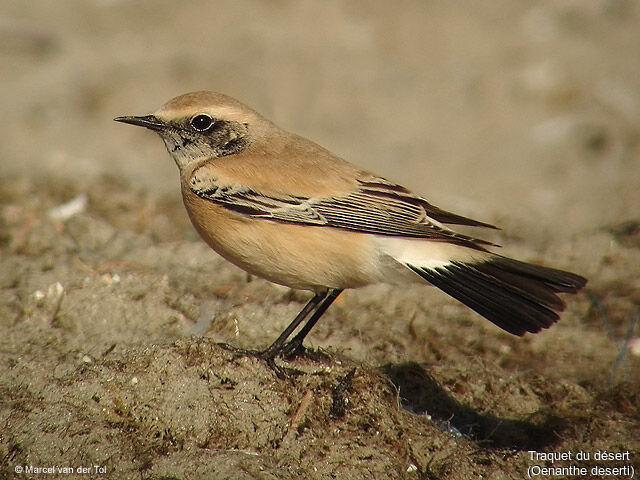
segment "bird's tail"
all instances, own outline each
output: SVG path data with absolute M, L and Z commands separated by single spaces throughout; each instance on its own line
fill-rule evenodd
M 404 264 L 426 280 L 461 302 L 509 333 L 520 336 L 527 332 L 535 333 L 554 324 L 559 319 L 558 312 L 564 311 L 565 305 L 557 293 L 577 293 L 588 281 L 579 275 L 564 271 L 522 262 L 491 253 L 482 260 L 456 261 L 426 267 L 409 263 Z

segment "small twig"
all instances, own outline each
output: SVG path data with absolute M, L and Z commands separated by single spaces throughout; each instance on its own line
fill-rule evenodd
M 297 432 L 299 427 L 303 420 L 305 414 L 311 402 L 312 396 L 312 390 L 307 390 L 301 400 L 300 404 L 293 417 L 287 433 L 284 438 L 283 443 L 289 441 Z
M 635 327 L 638 322 L 639 317 L 640 313 L 636 313 L 636 314 L 632 319 L 629 328 L 628 328 L 625 340 L 619 351 L 616 361 L 612 370 L 609 377 L 608 382 L 610 386 L 613 382 L 616 372 L 620 365 L 624 363 L 624 366 L 627 367 L 625 360 L 625 356 L 628 350 L 628 346 L 632 338 Z M 628 368 L 625 368 L 626 378 L 629 381 L 629 375 Z
M 53 325 L 60 311 L 63 298 L 64 298 L 65 292 L 64 288 L 60 282 L 56 282 L 56 283 L 50 286 L 48 292 L 52 296 L 56 296 L 55 301 L 52 312 L 49 319 L 49 323 Z
M 620 366 L 622 365 L 625 375 L 626 380 L 630 380 L 630 374 L 628 365 L 626 361 L 626 354 L 628 350 L 628 346 L 632 338 L 635 327 L 638 322 L 638 313 L 632 319 L 624 340 L 619 340 L 616 336 L 614 331 L 610 323 L 606 312 L 598 297 L 591 293 L 588 294 L 593 303 L 599 311 L 603 320 L 608 336 L 612 339 L 618 350 L 618 354 L 615 362 L 607 382 L 608 386 L 612 386 L 615 375 Z
M 598 297 L 591 293 L 587 292 L 588 295 L 599 311 L 603 320 L 606 330 L 609 336 L 614 342 L 618 348 L 620 346 L 618 341 L 612 328 L 610 323 L 609 323 L 607 314 L 603 306 Z
M 141 265 L 133 262 L 125 261 L 111 261 L 100 265 L 94 269 L 90 272 L 90 276 L 95 276 L 99 275 L 104 272 L 107 272 L 116 268 L 123 268 L 136 271 L 142 272 L 146 272 L 146 268 Z

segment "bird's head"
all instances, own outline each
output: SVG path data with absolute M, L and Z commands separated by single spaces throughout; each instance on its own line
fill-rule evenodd
M 162 137 L 169 152 L 181 170 L 189 164 L 207 159 L 236 154 L 248 148 L 270 123 L 256 112 L 230 97 L 212 92 L 203 91 L 184 94 L 169 101 L 153 114 L 142 116 L 121 116 L 113 120 L 144 127 L 154 131 Z

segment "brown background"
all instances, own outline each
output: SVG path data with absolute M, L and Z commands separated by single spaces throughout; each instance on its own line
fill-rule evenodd
M 15 465 L 106 465 L 109 478 L 282 478 L 347 476 L 355 478 L 522 478 L 533 463 L 522 450 L 635 451 L 629 464 L 639 464 L 639 327 L 629 330 L 640 303 L 640 92 L 640 6 L 633 1 L 498 1 L 488 2 L 138 1 L 106 0 L 51 2 L 4 1 L 0 8 L 1 101 L 0 134 L 0 475 L 13 475 Z M 352 162 L 408 186 L 438 206 L 503 227 L 490 238 L 505 246 L 502 253 L 579 272 L 591 279 L 587 292 L 572 299 L 559 325 L 534 337 L 512 338 L 433 289 L 377 286 L 346 293 L 309 337 L 308 344 L 329 349 L 329 358 L 293 362 L 302 372 L 291 382 L 277 380 L 260 362 L 231 358 L 209 339 L 254 347 L 268 345 L 307 297 L 247 276 L 206 249 L 189 226 L 178 195 L 177 172 L 158 137 L 111 121 L 116 115 L 149 113 L 173 96 L 200 88 L 219 91 L 240 99 L 283 127 L 310 138 Z M 415 410 L 425 402 L 433 419 L 465 416 L 446 402 L 456 401 L 474 413 L 475 431 L 458 439 L 429 420 L 398 409 L 399 400 Z M 86 193 L 87 207 L 66 221 L 50 219 L 50 209 Z M 356 367 L 344 416 L 331 413 L 336 385 Z M 620 346 L 628 332 L 632 341 L 615 368 Z M 382 375 L 376 366 L 394 362 Z

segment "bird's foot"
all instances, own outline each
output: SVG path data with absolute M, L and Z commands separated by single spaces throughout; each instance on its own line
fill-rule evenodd
M 224 343 L 218 344 L 224 349 L 233 353 L 234 359 L 245 357 L 251 357 L 259 359 L 265 362 L 270 369 L 275 373 L 278 378 L 283 379 L 288 379 L 289 377 L 284 368 L 275 363 L 275 359 L 280 356 L 286 359 L 294 358 L 289 356 L 289 354 L 283 355 L 284 349 L 290 344 L 286 344 L 279 348 L 272 348 L 270 347 L 264 350 L 245 349 L 237 347 Z
M 291 360 L 297 357 L 306 353 L 306 349 L 302 346 L 302 341 L 295 338 L 283 345 L 277 354 L 286 360 Z
M 308 350 L 302 345 L 302 341 L 295 338 L 281 346 L 271 346 L 264 350 L 245 349 L 237 347 L 224 343 L 218 344 L 223 348 L 233 353 L 235 358 L 248 357 L 257 358 L 265 362 L 270 369 L 273 370 L 277 377 L 281 379 L 291 379 L 291 373 L 296 369 L 286 368 L 277 364 L 275 359 L 280 358 L 286 361 L 291 361 L 297 357 L 311 355 L 317 359 L 317 355 L 321 355 L 324 359 L 327 356 L 318 351 Z

